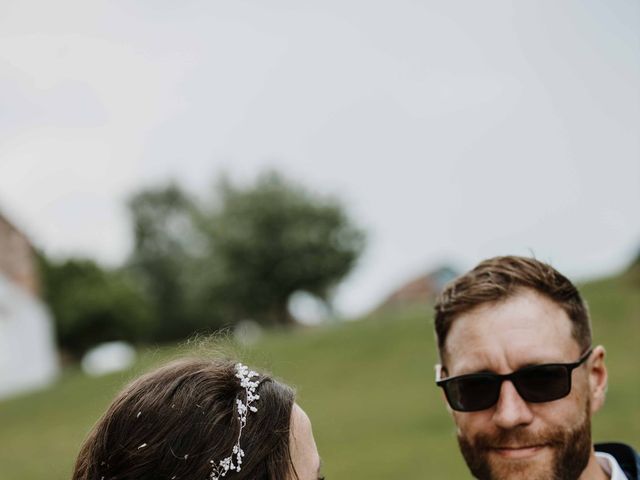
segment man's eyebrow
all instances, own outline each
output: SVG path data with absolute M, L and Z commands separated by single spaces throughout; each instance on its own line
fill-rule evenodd
M 561 363 L 567 363 L 547 358 L 540 357 L 540 358 L 531 359 L 518 365 L 518 366 L 508 373 L 513 373 L 525 368 L 533 367 L 543 365 Z M 486 367 L 482 368 L 462 368 L 467 372 L 457 375 L 480 374 L 488 373 L 493 374 L 498 374 L 497 370 L 490 367 Z M 448 374 L 445 367 L 442 367 L 442 368 L 448 376 Z

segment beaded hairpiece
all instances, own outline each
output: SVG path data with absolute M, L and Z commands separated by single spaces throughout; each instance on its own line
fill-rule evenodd
M 212 459 L 210 462 L 212 466 L 212 471 L 210 475 L 210 480 L 218 480 L 226 475 L 229 471 L 240 471 L 243 457 L 245 453 L 240 446 L 240 442 L 243 430 L 246 425 L 248 412 L 257 412 L 257 408 L 251 404 L 260 398 L 256 393 L 260 381 L 251 379 L 260 375 L 254 371 L 250 370 L 246 366 L 238 362 L 235 366 L 236 373 L 235 376 L 240 380 L 240 384 L 245 390 L 245 401 L 236 398 L 236 406 L 240 427 L 237 439 L 232 451 L 231 455 L 223 459 L 216 464 Z

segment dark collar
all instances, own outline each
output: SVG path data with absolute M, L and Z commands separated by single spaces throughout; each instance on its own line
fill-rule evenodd
M 633 480 L 640 480 L 640 458 L 633 448 L 625 444 L 619 443 L 599 443 L 595 445 L 595 451 L 607 453 L 614 457 L 624 472 L 628 479 Z

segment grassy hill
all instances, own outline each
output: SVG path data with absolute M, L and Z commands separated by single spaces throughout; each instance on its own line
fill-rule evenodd
M 466 468 L 458 453 L 452 425 L 433 382 L 433 364 L 436 358 L 433 341 L 431 312 L 422 306 L 380 314 L 360 321 L 288 333 L 271 331 L 256 347 L 240 352 L 241 358 L 257 366 L 269 369 L 298 387 L 299 401 L 311 417 L 328 479 L 385 479 L 468 478 Z M 85 434 L 120 388 L 130 379 L 149 368 L 192 348 L 188 345 L 144 351 L 133 370 L 92 380 L 76 370 L 68 370 L 55 388 L 0 403 L 0 476 L 3 480 L 68 479 L 77 450 Z M 640 284 L 638 274 L 629 274 L 584 285 L 583 290 L 592 311 L 595 342 L 607 346 L 610 383 L 607 405 L 594 419 L 595 441 L 618 440 L 638 444 L 640 433 Z

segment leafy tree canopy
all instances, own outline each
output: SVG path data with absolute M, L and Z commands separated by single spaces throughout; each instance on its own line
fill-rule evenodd
M 254 184 L 244 188 L 225 180 L 220 185 L 219 202 L 208 217 L 207 228 L 214 265 L 221 270 L 222 283 L 219 288 L 225 300 L 231 303 L 235 311 L 269 323 L 289 323 L 293 321 L 287 308 L 288 301 L 293 293 L 300 290 L 308 292 L 328 302 L 333 289 L 353 268 L 364 246 L 364 232 L 352 224 L 339 200 L 314 194 L 276 172 L 270 171 L 260 176 Z
M 129 270 L 140 280 L 153 307 L 153 313 L 157 321 L 151 336 L 154 340 L 173 340 L 183 338 L 205 325 L 192 299 L 197 286 L 193 287 L 194 279 L 194 263 L 200 260 L 203 243 L 196 219 L 200 216 L 195 200 L 174 182 L 164 186 L 145 189 L 133 195 L 128 204 L 134 233 L 134 248 L 128 263 Z
M 62 349 L 79 358 L 88 349 L 98 343 L 113 340 L 124 340 L 135 342 L 145 339 L 145 333 L 150 330 L 151 318 L 148 304 L 134 282 L 123 272 L 104 269 L 90 259 L 69 259 L 61 261 L 52 261 L 39 254 L 45 298 L 54 316 L 58 343 Z
M 217 184 L 215 202 L 206 203 L 193 198 L 174 184 L 144 190 L 133 196 L 129 204 L 134 230 L 135 246 L 128 265 L 143 280 L 158 321 L 154 339 L 165 340 L 185 337 L 197 330 L 218 328 L 248 317 L 263 323 L 286 324 L 294 322 L 287 307 L 291 295 L 298 291 L 305 291 L 329 303 L 333 289 L 352 269 L 364 246 L 364 233 L 352 223 L 338 200 L 316 194 L 272 171 L 259 176 L 255 182 L 247 186 L 238 186 L 225 178 Z

